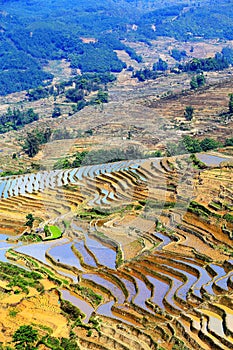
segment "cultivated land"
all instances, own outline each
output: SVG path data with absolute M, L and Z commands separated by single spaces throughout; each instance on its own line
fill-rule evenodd
M 220 113 L 228 113 L 229 95 L 232 91 L 232 67 L 225 71 L 208 73 L 206 86 L 196 91 L 189 91 L 190 76 L 186 74 L 175 75 L 169 72 L 153 81 L 138 83 L 127 70 L 120 73 L 117 81 L 108 87 L 109 103 L 97 106 L 89 106 L 75 114 L 69 115 L 71 107 L 60 95 L 55 102 L 52 97 L 33 102 L 23 101 L 23 92 L 2 98 L 1 111 L 7 110 L 9 106 L 31 107 L 42 116 L 40 120 L 26 126 L 21 130 L 2 135 L 0 146 L 1 170 L 23 170 L 26 174 L 2 178 L 0 182 L 0 210 L 1 258 L 6 253 L 8 260 L 14 264 L 11 273 L 2 266 L 0 302 L 0 340 L 5 345 L 10 344 L 12 335 L 20 325 L 31 324 L 42 336 L 73 338 L 80 349 L 229 349 L 233 348 L 232 316 L 233 312 L 233 252 L 232 248 L 233 220 L 233 202 L 232 147 L 222 148 L 203 159 L 207 165 L 204 169 L 188 155 L 132 160 L 61 170 L 53 170 L 53 165 L 60 159 L 66 157 L 73 159 L 76 151 L 136 146 L 141 148 L 146 154 L 158 150 L 165 152 L 167 142 L 178 142 L 184 134 L 199 138 L 210 137 L 222 141 L 232 136 L 232 120 L 223 119 Z M 20 145 L 27 131 L 47 126 L 56 129 L 68 129 L 71 135 L 80 130 L 80 137 L 52 141 L 42 146 L 41 150 L 32 160 L 25 155 Z M 161 40 L 146 50 L 143 43 L 134 47 L 142 55 L 149 66 L 161 52 L 166 59 L 171 45 L 182 45 L 172 41 Z M 194 45 L 194 53 L 198 58 L 221 50 L 222 42 L 207 42 Z M 21 282 L 8 278 L 16 273 L 18 265 L 38 273 L 41 277 L 26 276 L 21 272 Z M 62 238 L 45 242 L 44 225 L 57 227 L 49 230 L 55 235 L 62 230 Z M 186 105 L 194 106 L 194 119 L 190 122 L 185 121 L 184 112 Z M 54 120 L 50 117 L 55 103 L 62 107 L 62 116 Z M 25 216 L 31 212 L 35 219 L 32 230 L 25 227 Z M 80 309 L 80 313 L 64 305 L 63 299 L 68 300 Z M 126 52 L 118 52 L 120 56 L 127 58 Z M 52 348 L 41 344 L 38 348 L 43 349 Z M 188 51 L 189 42 L 183 46 Z M 13 152 L 17 154 L 16 159 L 12 159 Z M 20 238 L 23 231 L 23 246 Z M 93 134 L 84 133 L 91 129 Z M 39 237 L 38 243 L 31 243 Z

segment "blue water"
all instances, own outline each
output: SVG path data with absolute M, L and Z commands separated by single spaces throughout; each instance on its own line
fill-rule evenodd
M 83 269 L 77 256 L 75 255 L 71 249 L 72 242 L 69 243 L 57 246 L 54 247 L 49 250 L 49 254 L 58 261 L 67 265 L 73 266 L 79 269 L 79 270 L 83 270 Z
M 107 247 L 102 244 L 96 240 L 91 238 L 87 235 L 85 237 L 86 240 L 86 244 L 88 247 L 93 253 L 98 261 L 101 265 L 104 265 L 112 269 L 115 269 L 116 253 L 114 250 Z
M 80 241 L 74 244 L 75 248 L 79 251 L 82 256 L 85 263 L 86 264 L 93 267 L 97 267 L 96 263 L 94 259 L 88 252 L 84 245 L 84 241 Z
M 164 307 L 163 300 L 170 287 L 168 286 L 170 285 L 154 277 L 150 276 L 146 276 L 147 278 L 154 286 L 155 287 L 153 296 L 152 301 L 160 307 L 164 309 Z
M 104 286 L 107 289 L 112 292 L 112 293 L 117 299 L 119 304 L 123 304 L 125 300 L 125 297 L 122 291 L 118 286 L 111 282 L 97 275 L 93 274 L 84 274 L 82 277 L 85 279 L 90 280 L 96 283 L 97 284 Z
M 72 294 L 67 290 L 61 290 L 62 296 L 62 298 L 69 301 L 74 305 L 78 307 L 86 316 L 84 320 L 83 321 L 84 323 L 88 323 L 89 320 L 91 315 L 94 310 L 94 308 L 89 304 L 85 301 Z

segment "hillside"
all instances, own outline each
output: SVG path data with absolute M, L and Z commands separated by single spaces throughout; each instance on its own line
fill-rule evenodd
M 188 39 L 195 40 L 214 38 L 232 40 L 232 6 L 227 0 L 215 7 L 203 1 L 201 6 L 192 1 L 188 2 L 178 1 L 170 2 L 168 7 L 161 1 L 154 3 L 146 1 L 125 1 L 117 2 L 110 0 L 106 0 L 100 4 L 93 2 L 80 2 L 59 0 L 55 2 L 51 1 L 25 1 L 2 1 L 0 16 L 1 39 L 0 52 L 0 64 L 2 68 L 0 79 L 0 95 L 5 95 L 9 93 L 28 89 L 50 83 L 53 76 L 44 69 L 50 60 L 67 60 L 74 71 L 79 69 L 83 72 L 120 72 L 127 64 L 116 55 L 115 50 L 126 50 L 132 59 L 140 63 L 143 58 L 130 47 L 124 44 L 123 40 L 143 41 L 150 44 L 150 40 L 155 40 L 160 36 L 174 37 L 184 41 Z
M 233 78 L 232 1 L 130 0 L 77 1 L 73 0 L 0 0 L 0 282 L 0 349 L 77 350 L 233 350 L 233 275 Z

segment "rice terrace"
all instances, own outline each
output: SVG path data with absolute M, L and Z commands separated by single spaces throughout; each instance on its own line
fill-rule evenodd
M 231 1 L 148 1 L 84 1 L 48 0 L 41 5 L 38 0 L 6 1 L 0 2 L 0 287 L 0 349 L 133 350 L 233 350 L 233 82 L 233 17 Z

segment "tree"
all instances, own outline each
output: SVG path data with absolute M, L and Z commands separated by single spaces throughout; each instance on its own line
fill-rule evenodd
M 196 77 L 197 83 L 199 88 L 200 87 L 205 85 L 205 78 L 203 74 L 198 74 Z
M 26 154 L 28 154 L 29 157 L 34 157 L 39 151 L 41 143 L 42 144 L 43 144 L 47 143 L 50 139 L 52 132 L 50 128 L 48 126 L 46 129 L 42 130 L 37 129 L 30 133 L 27 133 L 27 135 L 24 143 L 23 148 Z
M 56 118 L 60 116 L 61 115 L 61 111 L 60 107 L 56 106 L 55 106 L 52 114 L 52 118 Z
M 180 61 L 181 61 L 181 59 L 187 56 L 186 51 L 184 50 L 172 49 L 171 55 L 175 60 Z
M 230 97 L 229 102 L 229 113 L 231 113 L 232 115 L 233 111 L 233 94 L 230 94 L 229 97 Z
M 35 349 L 33 345 L 37 340 L 38 338 L 38 334 L 37 330 L 35 330 L 29 325 L 22 325 L 24 326 L 20 326 L 13 335 L 13 342 L 16 343 L 15 348 L 21 350 L 28 350 Z
M 97 94 L 97 100 L 101 103 L 107 103 L 108 101 L 108 93 L 103 91 L 104 90 L 99 90 Z
M 213 139 L 209 138 L 207 138 L 203 139 L 200 143 L 200 145 L 203 151 L 209 151 L 207 150 L 215 149 L 221 146 L 221 143 Z
M 190 153 L 194 153 L 201 152 L 202 149 L 201 148 L 199 141 L 187 135 L 183 137 L 181 143 L 185 148 L 186 151 Z
M 193 90 L 198 88 L 198 86 L 197 81 L 195 76 L 193 76 L 190 82 L 190 88 Z
M 191 121 L 193 119 L 193 115 L 194 109 L 192 106 L 186 106 L 184 114 L 185 118 L 187 121 Z
M 33 224 L 35 220 L 34 216 L 32 216 L 34 215 L 30 213 L 26 215 L 27 222 L 26 220 L 25 226 L 28 226 L 30 229 L 31 230 L 33 226 Z
M 166 62 L 160 58 L 159 59 L 157 63 L 154 63 L 153 68 L 154 71 L 166 71 L 168 69 L 168 65 L 167 62 Z
M 205 85 L 205 78 L 203 74 L 202 73 L 195 76 L 193 76 L 190 82 L 190 85 L 191 89 L 196 89 L 200 87 Z
M 24 149 L 26 154 L 28 154 L 29 157 L 33 157 L 38 153 L 39 149 L 39 142 L 37 138 L 36 139 L 35 134 L 31 133 L 27 133 L 27 135 L 23 148 Z

